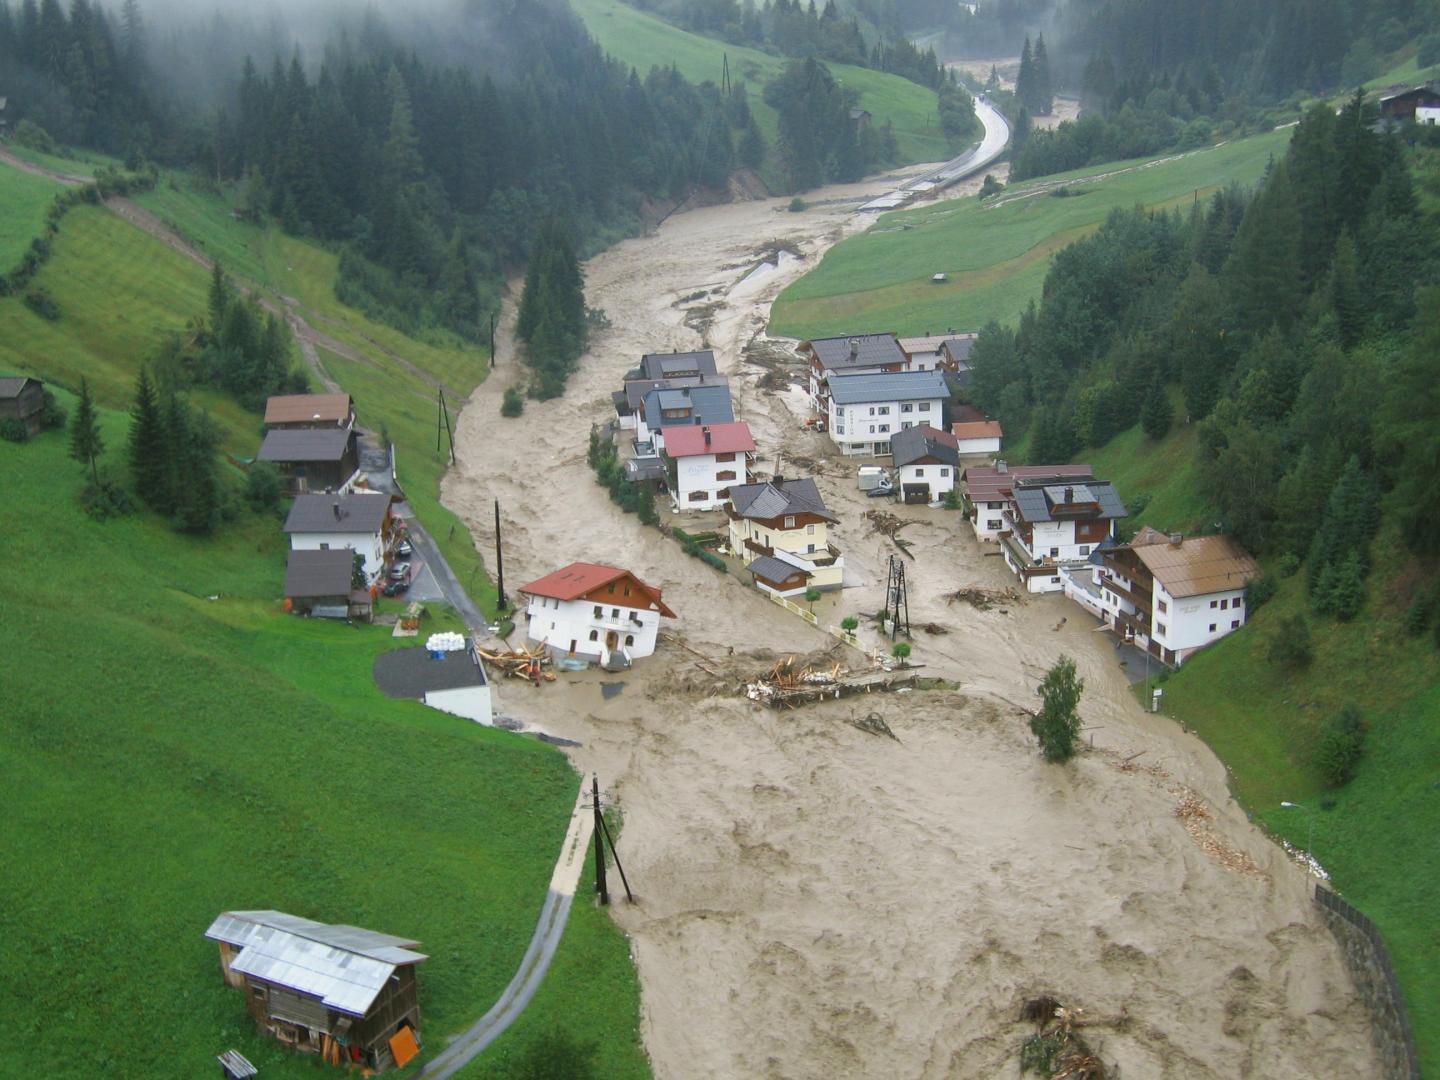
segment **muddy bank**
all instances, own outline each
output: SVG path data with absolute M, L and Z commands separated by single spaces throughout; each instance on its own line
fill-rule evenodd
M 653 235 L 624 242 L 587 263 L 587 298 L 611 318 L 561 400 L 530 404 L 518 422 L 498 417 L 503 387 L 524 377 L 509 342 L 514 310 L 506 308 L 498 372 L 477 390 L 457 427 L 459 461 L 442 493 L 488 550 L 492 496 L 503 503 L 509 588 L 576 558 L 624 564 L 664 590 L 689 649 L 670 642 L 623 677 L 588 672 L 536 689 L 511 681 L 497 686 L 498 708 L 583 745 L 570 751 L 580 768 L 597 771 L 623 805 L 625 864 L 641 901 L 614 914 L 633 938 L 643 988 L 644 1036 L 658 1076 L 1014 1076 L 1020 1000 L 1045 991 L 1097 1014 L 1127 1014 L 1124 1026 L 1096 1033 L 1104 1058 L 1130 1077 L 1373 1075 L 1367 1021 L 1332 940 L 1311 908 L 1303 875 L 1251 827 L 1226 793 L 1224 769 L 1199 741 L 1136 707 L 1110 644 L 1074 604 L 1048 597 L 983 612 L 942 598 L 961 586 L 1008 584 L 1001 561 L 960 527 L 958 514 L 907 506 L 911 619 L 949 632 L 915 635 L 913 660 L 956 686 L 772 712 L 739 696 L 738 684 L 784 655 L 831 648 L 832 640 L 619 512 L 593 480 L 583 457 L 589 427 L 610 417 L 609 394 L 642 352 L 712 346 L 761 449 L 758 472 L 812 473 L 841 521 L 834 540 L 847 554 L 847 589 L 815 606 L 824 621 L 880 609 L 891 540 L 870 529 L 852 471 L 822 437 L 801 430 L 805 409 L 784 344 L 760 337 L 772 298 L 839 238 L 870 223 L 850 212 L 855 199 L 890 186 L 883 180 L 815 193 L 810 210 L 791 215 L 781 199 L 712 207 L 673 216 Z M 1095 748 L 1066 768 L 1040 762 L 1022 715 L 1044 670 L 1063 652 L 1075 657 L 1087 687 L 1081 710 Z M 874 709 L 899 739 L 872 736 L 845 722 Z

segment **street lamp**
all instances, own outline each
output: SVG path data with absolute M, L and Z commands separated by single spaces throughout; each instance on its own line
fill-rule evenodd
M 1283 808 L 1303 809 L 1306 813 L 1307 821 L 1307 845 L 1306 850 L 1307 854 L 1314 858 L 1313 845 L 1313 814 L 1309 808 L 1297 803 L 1286 801 L 1282 801 L 1280 805 Z

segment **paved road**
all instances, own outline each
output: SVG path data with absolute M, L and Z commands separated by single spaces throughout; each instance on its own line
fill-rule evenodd
M 539 988 L 562 937 L 584 865 L 593 830 L 593 814 L 586 806 L 587 794 L 582 780 L 581 789 L 541 913 L 535 934 L 515 976 L 489 1011 L 425 1066 L 419 1075 L 430 1080 L 445 1080 L 464 1067 L 507 1028 L 522 1012 Z
M 975 98 L 976 113 L 986 130 L 979 145 L 930 172 L 913 178 L 894 190 L 867 202 L 859 208 L 860 212 L 880 212 L 898 208 L 923 193 L 947 187 L 991 164 L 1004 150 L 1010 140 L 1010 128 L 1007 120 L 982 94 Z

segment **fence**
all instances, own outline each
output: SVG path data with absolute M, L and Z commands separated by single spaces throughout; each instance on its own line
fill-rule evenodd
M 766 593 L 773 602 L 799 616 L 811 624 L 819 627 L 818 617 L 811 611 L 782 596 L 768 592 Z M 866 652 L 857 635 L 840 627 L 830 626 L 825 631 L 842 642 L 862 652 Z
M 1383 1075 L 1387 1080 L 1420 1080 L 1421 1075 L 1417 1053 L 1402 992 L 1380 932 L 1369 918 L 1330 890 L 1316 883 L 1314 898 L 1339 942 L 1361 995 L 1371 1012 L 1376 1042 L 1381 1054 Z

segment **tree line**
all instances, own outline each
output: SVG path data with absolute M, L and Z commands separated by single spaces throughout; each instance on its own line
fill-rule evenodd
M 1433 220 L 1421 212 L 1411 171 L 1429 161 L 1427 150 L 1372 131 L 1373 112 L 1358 93 L 1339 114 L 1321 103 L 1298 124 L 1287 152 L 1253 193 L 1231 186 L 1183 211 L 1116 210 L 1095 234 L 1060 251 L 1047 275 L 1042 298 L 1011 328 L 992 323 L 981 332 L 972 351 L 973 394 L 1013 432 L 1029 432 L 1031 461 L 1061 463 L 1139 423 L 1151 439 L 1162 438 L 1177 421 L 1197 425 L 1199 483 L 1213 520 L 1257 553 L 1306 564 L 1307 587 L 1316 611 L 1348 619 L 1364 601 L 1369 546 L 1384 514 L 1413 553 L 1440 553 L 1440 299 L 1440 261 Z
M 779 114 L 779 154 L 791 190 L 802 192 L 830 181 L 854 181 L 899 156 L 889 124 L 877 126 L 851 116 L 859 97 L 853 89 L 839 85 L 824 62 L 812 58 L 788 62 L 781 74 L 765 86 L 764 98 Z

